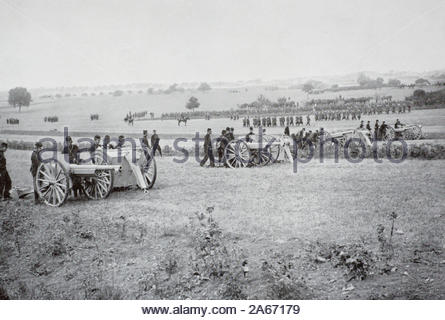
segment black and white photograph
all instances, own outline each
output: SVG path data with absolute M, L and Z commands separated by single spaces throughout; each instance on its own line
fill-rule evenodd
M 304 316 L 305 302 L 366 301 L 370 308 L 380 300 L 392 300 L 391 317 L 397 317 L 396 300 L 445 301 L 445 0 L 308 1 L 283 0 L 0 0 L 0 300 L 53 301 L 119 300 L 138 301 L 136 313 L 154 318 L 167 314 L 234 319 L 242 313 L 279 319 Z M 186 302 L 212 303 L 213 309 L 188 309 Z M 243 311 L 227 308 L 229 301 L 245 301 Z M 169 302 L 170 309 L 158 309 L 154 301 Z

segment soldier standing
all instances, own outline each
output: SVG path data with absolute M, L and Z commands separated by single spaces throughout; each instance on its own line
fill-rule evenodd
M 385 122 L 386 121 L 383 121 L 380 127 L 380 130 L 379 135 L 381 139 L 384 139 L 386 135 L 386 130 L 387 126 Z
M 211 136 L 212 132 L 211 128 L 208 128 L 207 130 L 207 134 L 205 135 L 204 142 L 204 152 L 205 154 L 203 159 L 200 163 L 201 168 L 206 163 L 209 158 L 210 160 L 210 167 L 214 167 L 214 160 L 212 144 Z
M 252 136 L 254 135 L 253 128 L 254 127 L 250 127 L 250 131 L 246 136 L 246 142 L 251 142 L 253 141 Z
M 217 138 L 218 147 L 217 152 L 218 150 L 218 160 L 220 164 L 224 163 L 224 155 L 225 149 L 228 143 L 228 141 L 226 135 L 226 131 L 222 129 L 221 136 Z
M 37 142 L 31 156 L 31 166 L 30 171 L 33 178 L 34 198 L 35 204 L 39 204 L 39 197 L 38 193 L 36 189 L 36 183 L 35 179 L 36 179 L 37 170 L 41 162 L 40 154 L 39 154 L 42 148 L 42 144 L 39 142 Z
M 153 155 L 154 157 L 157 150 L 162 158 L 162 154 L 161 147 L 159 145 L 160 138 L 159 137 L 156 132 L 156 130 L 153 130 L 153 135 L 151 137 L 151 142 L 153 150 Z
M 369 119 L 366 126 L 367 131 L 368 130 L 371 131 L 372 130 L 371 127 Z
M 3 198 L 3 201 L 6 201 L 12 199 L 10 196 L 11 182 L 11 180 L 8 172 L 6 166 L 6 159 L 4 154 L 7 150 L 8 144 L 3 142 L 0 146 L 0 196 L 4 197 Z
M 374 135 L 376 140 L 379 140 L 379 120 L 376 120 L 374 130 Z

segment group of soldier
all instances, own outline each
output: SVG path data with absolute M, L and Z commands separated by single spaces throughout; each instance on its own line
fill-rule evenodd
M 220 136 L 216 140 L 218 159 L 219 164 L 224 164 L 224 155 L 225 149 L 229 142 L 235 139 L 234 132 L 234 128 L 227 127 L 227 128 L 222 130 Z M 212 138 L 212 129 L 208 128 L 206 134 L 204 138 L 204 157 L 201 161 L 199 165 L 204 166 L 208 159 L 210 162 L 210 167 L 215 167 L 215 161 L 213 153 Z
M 254 128 L 261 127 L 274 127 L 281 126 L 279 127 L 292 126 L 297 126 L 304 125 L 303 116 L 283 116 L 279 117 L 273 116 L 269 116 L 265 117 L 243 117 L 243 127 L 249 127 L 253 126 Z M 306 125 L 310 127 L 310 122 L 311 120 L 310 115 L 306 115 Z
M 16 125 L 20 124 L 19 123 L 19 119 L 13 118 L 7 118 L 6 121 L 7 124 Z
M 44 117 L 44 122 L 58 122 L 58 117 L 56 116 L 48 116 Z
M 7 143 L 3 142 L 0 145 L 0 198 L 5 201 L 12 199 L 10 195 L 11 185 L 12 187 L 11 179 L 7 170 L 5 153 L 6 153 L 8 147 Z M 156 156 L 155 155 L 157 151 L 162 158 L 162 152 L 159 144 L 160 138 L 154 129 L 149 141 L 147 130 L 143 130 L 143 136 L 139 139 L 143 150 L 146 157 Z M 109 149 L 116 149 L 124 147 L 126 140 L 123 135 L 119 135 L 117 143 L 113 143 L 109 135 L 105 135 L 101 142 L 101 136 L 95 134 L 93 142 L 88 150 L 92 156 L 98 148 Z M 67 136 L 66 135 L 62 152 L 67 158 L 68 162 L 71 164 L 81 164 L 82 160 L 80 158 L 80 150 L 78 145 L 73 143 L 71 136 Z M 31 166 L 30 171 L 34 182 L 41 160 L 40 154 L 43 146 L 41 142 L 36 142 L 31 157 Z M 73 187 L 72 189 L 74 197 L 80 196 L 82 192 L 81 179 L 76 176 L 72 176 Z M 36 204 L 40 204 L 39 196 L 34 183 L 34 200 Z M 91 156 L 92 163 L 95 163 L 95 157 Z

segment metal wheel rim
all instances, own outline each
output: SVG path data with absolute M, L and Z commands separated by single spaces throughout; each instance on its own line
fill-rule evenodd
M 249 148 L 247 144 L 241 140 L 236 141 L 230 141 L 226 147 L 224 152 L 226 164 L 231 168 L 238 168 L 245 167 L 249 164 L 251 160 L 251 156 Z
M 42 199 L 45 204 L 55 207 L 61 206 L 65 201 L 68 195 L 69 187 L 69 178 L 64 168 L 58 160 L 52 160 L 49 162 L 41 163 L 38 167 L 34 183 L 40 199 Z
M 147 160 L 148 159 L 143 160 L 140 165 L 140 168 L 145 180 L 148 189 L 152 188 L 156 180 L 157 174 L 157 168 L 155 158 L 153 157 L 148 168 L 146 168 Z
M 95 177 L 88 177 L 83 179 L 82 184 L 83 190 L 87 197 L 94 200 L 104 199 L 110 195 L 113 185 L 114 176 L 114 172 L 111 168 L 106 170 L 97 170 Z

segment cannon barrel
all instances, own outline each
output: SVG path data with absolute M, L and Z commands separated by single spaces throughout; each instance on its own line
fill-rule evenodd
M 96 171 L 101 170 L 113 170 L 116 172 L 118 172 L 122 166 L 118 165 L 90 165 L 92 164 L 86 165 L 82 165 L 70 164 L 69 167 L 69 173 L 74 175 L 81 176 L 94 176 L 96 175 Z

